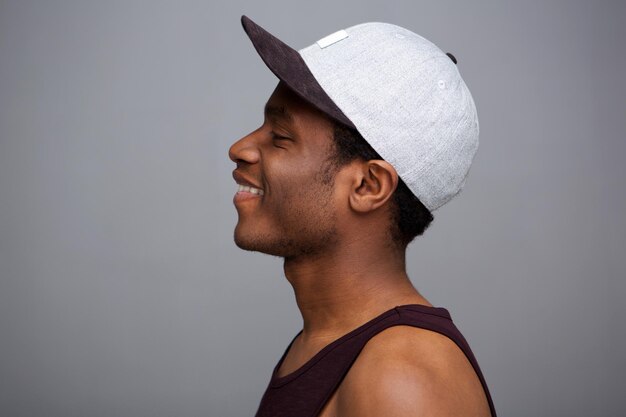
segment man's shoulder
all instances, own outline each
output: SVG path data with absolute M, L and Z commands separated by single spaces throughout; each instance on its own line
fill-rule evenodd
M 415 327 L 402 325 L 389 328 L 376 335 L 367 343 L 337 392 L 337 415 L 342 417 L 380 415 L 409 416 L 422 415 L 489 416 L 489 409 L 483 389 L 473 368 L 465 355 L 455 343 L 447 337 L 436 332 Z

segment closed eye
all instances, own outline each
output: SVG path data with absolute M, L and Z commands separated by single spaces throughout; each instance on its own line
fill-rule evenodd
M 271 133 L 272 139 L 287 140 L 292 140 L 291 138 L 284 136 L 282 136 L 278 134 L 277 133 L 272 131 Z
M 285 136 L 282 136 L 272 131 L 271 133 L 271 137 L 274 142 L 276 146 L 281 147 L 283 146 L 276 145 L 277 141 L 279 143 L 285 141 L 293 141 L 293 139 Z

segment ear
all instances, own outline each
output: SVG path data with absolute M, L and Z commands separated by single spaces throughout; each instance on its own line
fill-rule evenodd
M 357 176 L 354 177 L 354 185 L 351 191 L 349 200 L 351 208 L 358 212 L 365 213 L 376 210 L 387 202 L 397 187 L 398 181 L 398 176 L 396 171 L 388 162 L 381 160 L 371 160 L 360 163 L 357 172 Z

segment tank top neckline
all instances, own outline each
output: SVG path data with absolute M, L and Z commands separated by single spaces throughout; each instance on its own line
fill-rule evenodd
M 335 340 L 324 347 L 300 367 L 288 374 L 281 377 L 276 376 L 286 356 L 295 340 L 303 331 L 299 331 L 290 343 L 273 371 L 270 383 L 270 387 L 275 388 L 282 386 L 296 379 L 314 365 L 325 356 L 338 346 L 370 328 L 371 327 L 393 315 L 399 315 L 399 310 L 404 310 L 415 311 L 424 314 L 428 314 L 451 320 L 451 317 L 447 309 L 440 307 L 434 307 L 418 304 L 406 304 L 408 305 L 397 306 L 383 313 L 344 335 Z

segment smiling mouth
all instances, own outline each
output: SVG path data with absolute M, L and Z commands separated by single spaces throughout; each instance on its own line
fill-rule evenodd
M 261 189 L 245 185 L 243 185 L 239 184 L 237 192 L 248 193 L 261 196 L 264 195 L 264 191 Z

